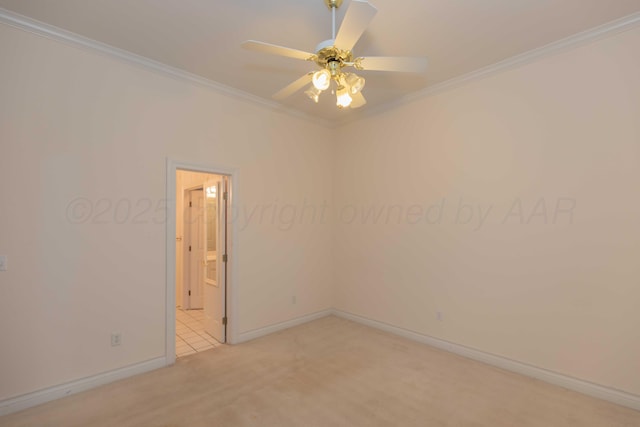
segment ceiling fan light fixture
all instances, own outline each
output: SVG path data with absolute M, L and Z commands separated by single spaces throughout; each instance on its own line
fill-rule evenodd
M 314 73 L 312 79 L 313 86 L 319 91 L 323 91 L 329 88 L 331 80 L 331 74 L 328 69 L 323 69 Z
M 308 97 L 316 103 L 320 102 L 319 101 L 319 95 L 320 95 L 322 91 L 313 86 L 312 85 L 309 89 L 304 92 Z
M 337 100 L 336 105 L 340 108 L 346 108 L 350 106 L 352 101 L 352 97 L 350 96 L 348 88 L 343 86 L 341 86 L 337 88 L 336 92 L 336 96 Z
M 253 40 L 248 40 L 242 43 L 243 47 L 251 50 L 315 63 L 320 68 L 306 74 L 274 94 L 273 98 L 279 101 L 297 92 L 312 83 L 304 93 L 317 104 L 321 92 L 333 86 L 332 95 L 335 95 L 338 108 L 359 108 L 367 103 L 362 91 L 365 85 L 365 79 L 354 73 L 347 73 L 342 70 L 347 66 L 360 71 L 378 71 L 424 73 L 428 61 L 423 57 L 384 57 L 380 56 L 366 57 L 354 56 L 352 50 L 378 11 L 368 0 L 351 0 L 336 33 L 336 9 L 340 7 L 344 0 L 322 0 L 332 13 L 332 27 L 331 38 L 318 44 L 314 53 L 299 50 Z M 335 86 L 330 82 L 335 81 Z
M 358 93 L 364 88 L 365 84 L 365 79 L 359 76 L 354 73 L 348 73 L 345 78 L 346 85 L 349 87 L 349 94 L 354 95 Z

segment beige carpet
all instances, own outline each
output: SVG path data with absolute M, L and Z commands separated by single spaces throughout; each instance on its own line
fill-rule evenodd
M 164 426 L 487 426 L 495 427 L 554 426 L 640 426 L 640 412 L 608 403 L 532 379 L 498 369 L 335 317 L 328 317 L 243 344 L 215 349 L 181 359 L 175 365 L 0 418 L 0 426 L 66 427 L 137 426 L 149 427 Z

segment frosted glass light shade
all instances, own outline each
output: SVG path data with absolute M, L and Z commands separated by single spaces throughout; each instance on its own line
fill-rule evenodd
M 327 69 L 323 69 L 314 73 L 312 78 L 312 82 L 315 88 L 321 91 L 323 91 L 329 88 L 331 80 L 331 73 Z
M 309 89 L 304 92 L 306 95 L 316 103 L 320 102 L 319 101 L 319 96 L 322 91 L 313 86 L 312 85 Z
M 342 86 L 337 89 L 336 93 L 337 101 L 337 106 L 341 108 L 345 108 L 350 106 L 352 101 L 352 99 L 347 88 L 343 86 Z
M 365 84 L 365 79 L 353 73 L 346 74 L 345 81 L 348 86 L 350 94 L 354 95 L 360 92 L 363 88 Z

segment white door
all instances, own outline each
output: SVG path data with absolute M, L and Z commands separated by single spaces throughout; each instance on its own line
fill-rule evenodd
M 226 339 L 226 228 L 226 177 L 219 180 L 210 180 L 205 183 L 204 199 L 205 203 L 204 215 L 205 221 L 205 254 L 206 263 L 204 279 L 204 328 L 206 332 L 220 342 L 224 343 Z
M 188 266 L 185 270 L 184 293 L 185 291 L 185 308 L 190 309 L 203 309 L 203 290 L 204 292 L 203 280 L 205 260 L 203 256 L 205 252 L 204 231 L 205 227 L 203 211 L 204 211 L 203 194 L 203 189 L 200 188 L 189 191 L 188 204 L 186 207 L 185 224 L 185 229 L 188 240 L 185 246 L 185 251 L 188 261 Z

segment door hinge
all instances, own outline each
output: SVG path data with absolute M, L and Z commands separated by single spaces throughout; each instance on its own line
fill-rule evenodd
M 189 202 L 189 207 L 192 207 L 192 201 Z
M 227 325 L 227 318 L 226 316 L 222 318 L 222 323 L 223 325 Z
M 224 191 L 226 192 L 223 192 L 223 200 L 225 200 L 225 202 L 228 198 L 228 192 Z
M 191 290 L 189 290 L 188 293 L 189 296 L 191 296 Z
M 228 258 L 227 254 L 224 254 L 222 258 L 222 261 L 226 263 L 228 259 Z
M 189 246 L 189 252 L 193 251 L 192 250 L 192 248 L 190 244 Z

